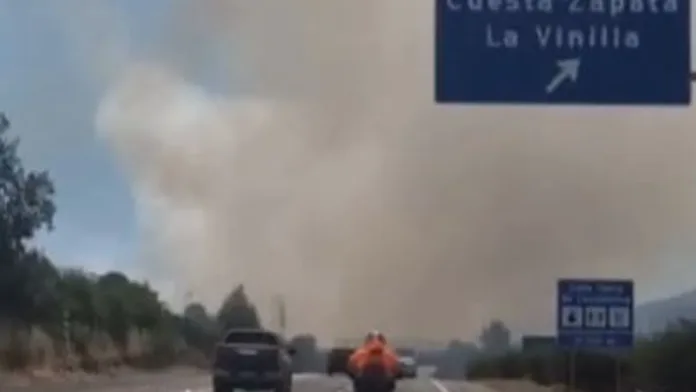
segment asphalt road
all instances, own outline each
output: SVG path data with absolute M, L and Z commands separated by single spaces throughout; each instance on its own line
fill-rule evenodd
M 9 387 L 5 386 L 1 388 L 3 392 L 211 392 L 210 379 L 208 374 L 196 371 L 179 371 L 171 373 L 147 374 L 137 374 L 126 376 L 121 376 L 113 379 L 84 382 L 71 382 L 67 383 Z M 398 383 L 397 392 L 499 392 L 475 383 L 441 381 L 428 378 L 420 378 L 411 380 L 403 380 Z M 305 374 L 297 374 L 294 379 L 293 392 L 352 392 L 349 379 L 341 377 L 328 377 L 323 375 Z

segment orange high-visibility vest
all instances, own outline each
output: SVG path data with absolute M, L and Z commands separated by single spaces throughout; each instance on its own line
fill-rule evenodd
M 359 374 L 365 366 L 376 361 L 382 365 L 390 375 L 396 375 L 399 365 L 398 355 L 385 344 L 375 339 L 375 340 L 368 342 L 354 351 L 348 361 L 349 368 Z

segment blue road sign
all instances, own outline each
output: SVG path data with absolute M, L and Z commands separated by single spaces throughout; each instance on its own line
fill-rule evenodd
M 691 102 L 690 61 L 690 0 L 436 0 L 435 67 L 435 98 L 438 103 L 515 103 L 631 105 L 687 105 Z
M 557 300 L 557 342 L 559 346 L 567 348 L 623 348 L 632 347 L 634 340 L 634 285 L 632 280 L 597 280 L 563 279 L 558 281 Z

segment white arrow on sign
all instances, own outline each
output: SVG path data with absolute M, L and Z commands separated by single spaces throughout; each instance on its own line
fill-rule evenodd
M 446 3 L 448 7 L 451 11 L 461 11 L 461 10 L 463 6 L 464 5 L 456 3 L 454 0 L 447 0 Z
M 560 60 L 556 62 L 559 70 L 559 71 L 556 75 L 546 87 L 546 92 L 549 94 L 555 91 L 561 84 L 567 80 L 574 82 L 578 80 L 580 65 L 581 61 L 579 57 L 574 59 Z

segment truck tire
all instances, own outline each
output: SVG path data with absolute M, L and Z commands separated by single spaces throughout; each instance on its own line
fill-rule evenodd
M 276 387 L 274 392 L 292 392 L 292 382 L 291 380 L 287 380 Z
M 214 385 L 212 391 L 213 392 L 231 392 L 233 391 L 227 388 L 223 388 L 223 387 L 218 385 Z
M 231 390 L 220 383 L 216 382 L 213 382 L 212 388 L 212 392 L 231 392 Z

